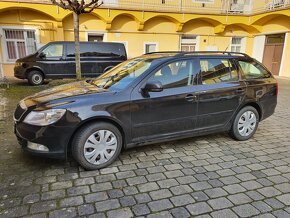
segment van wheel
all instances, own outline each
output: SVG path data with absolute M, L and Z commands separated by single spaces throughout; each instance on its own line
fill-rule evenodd
M 72 155 L 77 162 L 86 170 L 95 170 L 103 168 L 108 166 L 116 160 L 119 155 L 121 151 L 122 145 L 122 136 L 119 130 L 113 125 L 108 123 L 102 122 L 90 124 L 79 130 L 74 138 L 72 145 Z
M 29 73 L 27 78 L 29 83 L 29 84 L 35 86 L 43 84 L 44 80 L 44 76 L 43 75 L 40 71 L 34 70 L 30 72 Z
M 230 136 L 235 139 L 240 141 L 244 141 L 250 139 L 255 133 L 258 127 L 259 119 L 259 115 L 257 111 L 254 107 L 250 106 L 246 106 L 240 110 L 236 116 L 234 121 L 230 132 Z

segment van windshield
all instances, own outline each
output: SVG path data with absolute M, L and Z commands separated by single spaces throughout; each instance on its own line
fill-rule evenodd
M 151 65 L 153 61 L 153 59 L 136 58 L 124 62 L 118 65 L 114 68 L 103 74 L 96 79 L 91 82 L 93 84 L 100 88 L 107 89 L 111 91 L 120 91 L 124 89 L 133 81 L 144 73 Z

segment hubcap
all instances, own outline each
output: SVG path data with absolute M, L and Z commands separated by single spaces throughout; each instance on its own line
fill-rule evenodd
M 99 130 L 89 136 L 84 146 L 84 156 L 86 160 L 90 163 L 95 165 L 99 165 L 108 162 L 112 157 L 115 153 L 117 148 L 117 139 L 114 133 L 108 130 Z
M 248 136 L 253 133 L 257 124 L 257 119 L 255 114 L 251 111 L 245 111 L 247 112 L 243 113 L 239 120 L 238 125 L 238 130 L 240 135 L 243 136 Z
M 32 76 L 32 79 L 35 84 L 39 84 L 41 82 L 42 78 L 40 75 L 36 74 Z

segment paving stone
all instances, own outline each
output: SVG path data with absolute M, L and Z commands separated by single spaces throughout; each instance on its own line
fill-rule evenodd
M 135 177 L 126 179 L 127 182 L 130 186 L 135 185 L 142 184 L 147 182 L 146 178 L 143 176 L 137 176 L 139 177 Z
M 108 199 L 108 196 L 106 192 L 97 192 L 99 193 L 95 193 L 89 194 L 84 196 L 86 202 L 89 203 L 94 202 L 103 201 Z
M 191 204 L 186 206 L 187 210 L 189 211 L 191 215 L 196 216 L 202 214 L 208 213 L 212 211 L 211 207 L 206 203 L 204 202 L 198 202 L 200 203 Z
M 122 209 L 112 210 L 107 213 L 108 218 L 117 218 L 115 217 L 122 218 L 129 218 L 133 217 L 133 214 L 130 208 L 120 208 Z
M 133 206 L 132 211 L 133 209 L 134 214 L 137 216 L 145 215 L 150 213 L 150 210 L 146 204 L 140 204 Z
M 281 194 L 282 193 L 273 187 L 265 187 L 263 188 L 257 190 L 257 191 L 266 197 L 271 197 L 276 196 Z
M 162 199 L 164 200 L 153 201 L 149 202 L 148 205 L 150 209 L 154 212 L 158 211 L 167 210 L 173 207 L 172 203 L 167 199 Z
M 240 185 L 238 184 L 234 184 L 232 185 L 225 186 L 223 187 L 228 193 L 233 194 L 243 192 L 244 192 L 247 190 Z
M 54 201 L 42 201 L 44 202 L 39 202 L 31 205 L 30 209 L 30 213 L 36 213 L 47 212 L 52 210 L 56 208 L 56 202 Z
M 265 199 L 264 202 L 268 204 L 270 206 L 275 209 L 280 209 L 284 207 L 285 207 L 284 202 L 282 203 L 276 199 L 272 198 L 268 198 L 270 199 Z
M 209 183 L 204 181 L 205 182 L 199 182 L 190 184 L 191 187 L 196 191 L 198 191 L 212 188 L 212 187 Z
M 28 195 L 23 198 L 23 203 L 26 204 L 31 204 L 39 201 L 40 199 L 40 195 L 38 194 L 30 194 L 32 195 Z
M 212 188 L 214 189 L 210 189 L 203 191 L 209 196 L 211 197 L 209 198 L 216 198 L 228 195 L 228 193 L 224 190 L 221 188 Z
M 285 205 L 290 206 L 290 194 L 288 193 L 289 194 L 285 194 L 277 197 L 278 200 L 285 204 Z
M 173 217 L 178 218 L 186 218 L 190 217 L 190 215 L 188 211 L 184 208 L 180 207 L 176 208 L 175 208 L 171 210 L 170 209 L 170 213 L 171 213 Z
M 156 182 L 148 182 L 150 183 L 141 184 L 137 186 L 140 192 L 147 192 L 159 189 L 159 188 Z
M 20 217 L 25 215 L 28 214 L 29 207 L 27 206 L 19 206 L 11 208 L 10 208 L 0 212 L 3 213 L 3 217 L 1 213 L 0 216 L 1 217 L 5 218 L 8 217 Z
M 121 204 L 123 207 L 132 206 L 136 204 L 136 202 L 134 198 L 135 197 L 130 196 L 126 196 L 124 197 L 119 199 Z
M 256 208 L 249 204 L 243 204 L 245 205 L 238 206 L 233 208 L 234 212 L 240 217 L 251 217 L 255 215 L 258 215 L 259 213 L 259 212 Z
M 240 193 L 238 194 L 230 195 L 227 197 L 233 204 L 238 205 L 239 205 L 252 202 L 252 199 L 245 194 L 244 193 Z
M 82 196 L 78 196 L 76 197 L 72 197 L 66 198 L 60 201 L 60 206 L 63 207 L 77 206 L 83 204 L 83 200 Z
M 247 195 L 252 199 L 255 201 L 264 199 L 265 197 L 259 193 L 255 191 L 249 191 L 245 193 Z
M 77 213 L 75 208 L 64 208 L 60 210 L 56 210 L 49 213 L 49 218 L 54 218 L 65 217 L 63 218 L 67 217 L 68 218 L 73 217 L 77 217 Z
M 234 206 L 229 200 L 224 197 L 219 198 L 213 199 L 212 199 L 208 201 L 208 203 L 214 210 L 218 210 L 231 207 Z
M 151 182 L 153 181 L 157 181 L 166 179 L 165 175 L 161 173 L 157 173 L 153 174 L 150 174 L 146 176 L 147 180 Z
M 101 183 L 110 182 L 116 180 L 116 176 L 113 174 L 110 174 L 106 175 L 100 175 L 95 177 L 95 179 L 97 183 Z
M 170 198 L 171 201 L 174 205 L 175 206 L 177 207 L 186 205 L 191 204 L 195 202 L 194 198 L 192 197 L 188 194 L 184 195 L 177 196 Z
M 256 201 L 251 204 L 261 212 L 263 213 L 272 211 L 273 210 L 269 205 L 262 201 Z
M 142 193 L 144 194 L 139 194 L 135 195 L 136 200 L 139 204 L 142 203 L 146 203 L 151 201 L 151 200 L 150 196 L 146 193 Z
M 91 185 L 91 189 L 93 192 L 97 192 L 109 190 L 113 188 L 111 183 L 110 182 L 107 182 L 103 183 L 95 184 Z
M 122 190 L 118 189 L 114 189 L 107 191 L 109 198 L 112 198 L 110 199 L 115 198 L 119 198 L 124 196 L 124 192 L 123 194 Z
M 78 207 L 78 214 L 81 216 L 92 214 L 94 213 L 95 209 L 94 205 L 90 204 L 84 204 L 79 206 Z
M 74 182 L 75 185 L 78 186 L 88 185 L 93 184 L 95 183 L 95 179 L 92 177 L 87 177 L 89 178 L 84 178 L 76 179 Z
M 243 182 L 239 184 L 241 185 L 248 190 L 253 190 L 263 187 L 261 184 L 255 181 L 245 181 L 247 182 Z
M 107 200 L 95 203 L 95 205 L 97 212 L 107 211 L 108 210 L 112 210 L 120 207 L 120 205 L 119 201 L 115 199 L 110 199 L 112 200 Z
M 178 185 L 180 186 L 175 186 L 170 188 L 170 191 L 175 195 L 179 195 L 187 193 L 191 193 L 193 190 L 187 185 Z
M 273 215 L 278 218 L 281 218 L 290 217 L 290 214 L 283 210 L 277 210 L 273 212 Z
M 224 210 L 215 211 L 210 214 L 212 217 L 213 218 L 238 218 L 238 217 L 232 210 L 228 209 L 222 209 Z
M 132 177 L 136 176 L 136 175 L 134 171 L 127 171 L 123 172 L 120 172 L 116 173 L 117 178 L 119 179 L 123 179 Z
M 160 189 L 162 190 L 153 191 L 149 193 L 149 194 L 153 200 L 157 200 L 171 197 L 172 196 L 171 192 L 167 189 Z
M 89 186 L 77 186 L 79 187 L 74 187 L 67 189 L 67 193 L 69 196 L 73 196 L 86 194 L 90 192 Z
M 204 192 L 200 191 L 198 192 L 194 192 L 191 194 L 193 197 L 197 202 L 204 201 L 208 200 L 209 198 Z
M 283 193 L 290 193 L 290 183 L 284 183 L 282 184 L 277 185 L 274 187 Z
M 164 180 L 158 181 L 157 182 L 161 189 L 162 188 L 170 188 L 170 187 L 179 185 L 179 183 L 174 179 L 168 179 Z
M 54 190 L 68 188 L 72 187 L 72 182 L 70 181 L 66 181 L 64 182 L 60 182 L 52 183 L 51 185 L 51 189 Z

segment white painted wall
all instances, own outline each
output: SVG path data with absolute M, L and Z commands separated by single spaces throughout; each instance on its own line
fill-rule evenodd
M 252 56 L 253 57 L 259 61 L 262 62 L 263 58 L 265 44 L 266 36 L 264 35 L 258 35 L 260 36 L 255 36 L 254 39 L 254 44 Z

